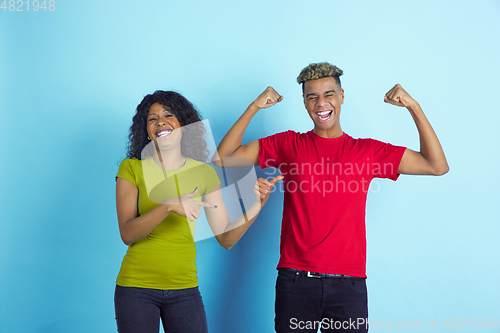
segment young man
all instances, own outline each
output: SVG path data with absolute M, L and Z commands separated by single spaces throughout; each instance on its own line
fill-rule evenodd
M 365 205 L 369 182 L 375 177 L 397 179 L 399 174 L 442 175 L 449 170 L 445 156 L 437 137 L 419 105 L 398 83 L 384 97 L 385 102 L 408 109 L 416 124 L 420 137 L 420 152 L 370 139 L 354 139 L 342 131 L 339 118 L 345 95 L 339 78 L 343 73 L 339 68 L 327 63 L 316 63 L 304 68 L 297 79 L 303 90 L 304 105 L 314 124 L 314 129 L 306 133 L 298 133 L 291 131 L 280 133 L 241 145 L 243 135 L 251 120 L 259 110 L 271 107 L 284 98 L 269 86 L 246 110 L 225 136 L 218 147 L 219 158 L 243 157 L 264 168 L 277 167 L 284 177 L 284 204 L 281 237 L 279 272 L 276 287 L 276 308 L 275 326 L 276 332 L 316 332 L 321 321 L 322 332 L 364 332 L 368 331 L 367 316 L 366 271 Z

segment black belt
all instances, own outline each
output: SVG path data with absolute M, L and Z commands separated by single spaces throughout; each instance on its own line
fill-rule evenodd
M 319 273 L 315 272 L 305 271 L 289 268 L 283 268 L 297 273 L 297 275 L 301 274 L 301 273 L 307 276 L 307 277 L 318 278 L 360 278 L 354 276 L 339 274 L 335 274 Z

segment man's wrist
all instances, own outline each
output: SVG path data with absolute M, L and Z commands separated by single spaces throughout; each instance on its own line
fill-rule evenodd
M 252 204 L 251 208 L 255 209 L 258 213 L 262 209 L 265 204 L 264 200 L 258 197 L 257 197 L 253 204 Z
M 416 100 L 413 100 L 412 102 L 408 104 L 407 108 L 411 113 L 420 112 L 418 111 L 422 112 L 422 110 L 419 104 Z
M 255 114 L 262 109 L 263 108 L 261 108 L 253 103 L 251 103 L 248 107 L 246 111 L 250 113 Z

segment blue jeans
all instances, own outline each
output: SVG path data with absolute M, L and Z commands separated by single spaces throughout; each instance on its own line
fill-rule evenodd
M 366 279 L 359 277 L 353 278 L 307 277 L 307 272 L 291 270 L 280 268 L 276 284 L 275 327 L 277 333 L 294 332 L 305 332 L 316 333 L 321 323 L 321 332 L 367 332 L 368 328 L 367 322 L 368 318 L 367 299 Z
M 205 310 L 198 287 L 178 290 L 164 290 L 130 287 L 124 287 L 116 285 L 114 298 L 116 319 L 119 333 L 158 333 L 159 329 L 160 317 L 166 333 L 176 332 L 189 333 L 208 333 L 207 322 Z

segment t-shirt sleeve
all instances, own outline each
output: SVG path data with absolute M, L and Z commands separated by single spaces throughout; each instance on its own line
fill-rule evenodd
M 133 184 L 137 186 L 137 182 L 135 176 L 134 170 L 130 159 L 126 159 L 120 164 L 118 172 L 115 178 L 115 182 L 118 177 L 119 177 L 127 180 Z
M 392 180 L 397 180 L 399 176 L 398 169 L 403 155 L 407 147 L 397 146 L 376 140 L 371 140 L 371 148 L 373 156 L 373 164 L 372 171 L 374 177 L 383 178 L 388 178 Z
M 269 167 L 276 167 L 282 162 L 284 158 L 283 154 L 287 144 L 290 140 L 290 138 L 292 131 L 286 131 L 288 132 L 283 132 L 259 139 L 259 164 L 262 169 Z
M 205 193 L 209 193 L 210 192 L 221 183 L 221 182 L 213 166 L 206 164 L 205 167 L 205 182 L 206 186 Z

